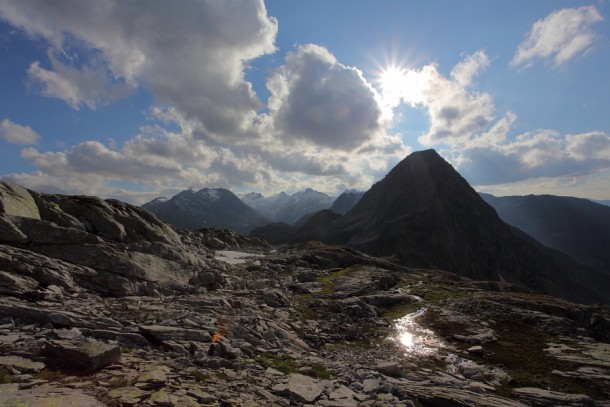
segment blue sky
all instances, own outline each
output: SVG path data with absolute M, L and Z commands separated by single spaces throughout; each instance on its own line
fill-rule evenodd
M 477 190 L 503 195 L 545 193 L 610 200 L 610 43 L 609 8 L 605 1 L 363 1 L 263 1 L 245 0 L 168 2 L 100 0 L 96 2 L 0 0 L 0 177 L 43 192 L 97 195 L 141 203 L 161 195 L 172 195 L 185 188 L 226 187 L 236 192 L 259 191 L 266 195 L 312 188 L 335 195 L 348 188 L 366 189 L 412 151 L 435 147 Z

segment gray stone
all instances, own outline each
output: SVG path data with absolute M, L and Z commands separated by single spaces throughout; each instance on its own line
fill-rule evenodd
M 596 404 L 589 396 L 582 394 L 571 394 L 529 387 L 522 388 L 517 388 L 513 389 L 512 394 L 514 397 L 532 406 L 548 406 L 552 405 L 559 406 L 590 407 L 596 406 Z
M 377 371 L 387 376 L 396 377 L 401 377 L 403 374 L 402 370 L 402 366 L 400 363 L 393 361 L 382 361 L 377 364 L 375 368 Z
M 187 390 L 186 394 L 194 398 L 199 402 L 204 404 L 213 403 L 217 400 L 214 396 L 210 394 L 199 389 L 193 388 Z
M 140 331 L 144 337 L 161 342 L 169 340 L 176 341 L 210 342 L 211 336 L 207 330 L 203 330 L 189 329 L 169 326 L 151 325 L 146 326 L 141 326 Z
M 459 341 L 477 344 L 483 344 L 495 341 L 497 340 L 492 329 L 488 329 L 473 335 L 462 335 L 456 334 L 453 338 Z
M 0 242 L 5 243 L 17 244 L 21 244 L 28 243 L 29 239 L 14 223 L 10 217 L 5 214 L 0 214 Z
M 208 246 L 213 249 L 217 249 L 220 250 L 225 248 L 226 244 L 221 240 L 215 237 L 211 237 L 206 240 L 207 247 Z
M 22 406 L 37 407 L 60 406 L 75 406 L 102 407 L 106 405 L 100 402 L 94 397 L 85 393 L 81 390 L 62 387 L 58 387 L 56 384 L 51 384 L 34 387 L 28 390 L 21 390 L 17 384 L 0 384 L 0 404 L 4 406 Z
M 32 218 L 35 219 L 40 219 L 40 213 L 32 195 L 24 188 L 20 186 L 0 181 L 0 213 L 5 213 L 9 215 Z
M 30 277 L 25 276 L 21 276 L 15 275 L 5 271 L 0 271 L 0 294 L 12 296 L 19 296 L 25 293 L 33 291 L 39 284 L 38 281 Z M 0 257 L 3 255 L 0 253 Z
M 467 352 L 471 354 L 481 354 L 483 353 L 483 349 L 482 346 L 478 345 L 476 345 L 467 349 Z
M 324 390 L 327 383 L 327 381 L 314 379 L 308 376 L 297 374 L 289 374 L 287 382 L 276 385 L 273 387 L 273 391 L 281 396 L 288 397 L 300 403 L 312 403 L 318 399 Z
M 0 367 L 9 367 L 16 370 L 21 373 L 25 373 L 38 372 L 44 368 L 45 364 L 40 362 L 36 362 L 19 356 L 0 356 Z
M 149 390 L 156 389 L 160 388 L 164 386 L 168 379 L 167 375 L 171 372 L 170 368 L 164 365 L 159 366 L 154 366 L 149 368 L 140 374 L 137 380 L 136 387 L 140 389 Z
M 121 405 L 129 406 L 133 406 L 138 404 L 141 400 L 149 396 L 150 393 L 135 387 L 124 387 L 122 388 L 114 389 L 108 392 L 108 397 L 116 400 L 121 403 Z
M 265 303 L 270 306 L 276 308 L 282 307 L 286 307 L 290 306 L 290 300 L 287 299 L 285 295 L 280 292 L 276 290 L 269 291 L 263 291 L 262 298 Z
M 82 341 L 74 342 L 62 340 L 63 341 L 52 341 L 48 343 L 45 352 L 47 354 L 70 366 L 81 368 L 90 371 L 98 370 L 110 364 L 120 360 L 121 352 L 120 348 L 116 345 L 112 345 L 97 341 Z
M 0 315 L 30 319 L 45 323 L 46 322 L 50 322 L 57 325 L 68 326 L 80 325 L 79 321 L 79 317 L 75 314 L 68 312 L 63 312 L 32 307 L 12 302 L 0 302 Z

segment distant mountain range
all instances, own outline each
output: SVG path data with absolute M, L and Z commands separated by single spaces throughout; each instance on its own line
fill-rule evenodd
M 204 188 L 198 191 L 190 189 L 183 191 L 171 198 L 165 197 L 156 198 L 141 206 L 177 228 L 194 230 L 206 227 L 211 227 L 228 229 L 245 234 L 254 228 L 276 222 L 288 225 L 304 223 L 308 218 L 320 210 L 330 208 L 338 213 L 344 213 L 354 205 L 363 193 L 353 190 L 346 191 L 336 199 L 328 195 L 309 188 L 305 190 L 290 195 L 283 192 L 266 198 L 262 194 L 253 192 L 238 197 L 229 190 L 221 188 Z
M 509 196 L 497 197 L 487 194 L 480 194 L 483 199 L 495 208 L 501 219 L 510 224 L 517 227 L 547 246 L 567 254 L 582 264 L 610 271 L 610 207 L 599 204 L 586 199 L 546 195 Z
M 265 197 L 261 194 L 252 192 L 241 196 L 241 200 L 250 207 L 257 210 L 261 214 L 274 222 L 283 222 L 289 224 L 293 224 L 306 215 L 331 207 L 336 198 L 309 188 L 304 191 L 297 192 L 291 195 L 282 192 L 276 195 Z
M 609 301 L 610 293 L 603 287 L 610 287 L 610 273 L 582 266 L 564 255 L 542 245 L 521 231 L 503 222 L 492 207 L 486 203 L 454 169 L 433 150 L 412 153 L 388 173 L 385 178 L 372 186 L 355 206 L 343 216 L 328 210 L 320 211 L 298 228 L 275 224 L 252 230 L 251 235 L 276 243 L 282 241 L 292 243 L 314 240 L 353 247 L 375 256 L 387 256 L 408 267 L 438 268 L 479 280 L 502 280 L 527 286 L 542 292 L 584 302 Z
M 242 202 L 237 196 L 227 189 L 219 188 L 204 188 L 198 191 L 186 190 L 170 198 L 157 198 L 143 205 L 142 208 L 146 209 L 177 228 L 195 230 L 206 227 L 225 228 L 244 234 L 256 227 L 268 224 L 270 220 Z

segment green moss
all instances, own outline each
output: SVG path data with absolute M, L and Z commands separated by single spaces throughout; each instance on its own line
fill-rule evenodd
M 294 308 L 304 319 L 311 320 L 319 320 L 319 314 L 314 310 L 308 306 L 308 302 L 313 296 L 313 294 L 303 294 L 296 297 L 294 303 Z
M 349 267 L 330 273 L 325 276 L 318 279 L 317 281 L 321 287 L 321 293 L 327 295 L 334 293 L 334 289 L 336 284 L 337 279 L 348 276 L 356 270 L 355 268 Z
M 312 363 L 308 365 L 311 369 L 311 373 L 307 373 L 316 378 L 321 379 L 328 379 L 332 378 L 330 373 L 323 364 L 317 363 Z
M 275 369 L 285 374 L 300 373 L 311 376 L 315 378 L 326 379 L 331 379 L 331 374 L 322 363 L 307 363 L 301 364 L 294 357 L 284 354 L 280 355 L 264 354 L 256 357 L 255 359 L 262 367 Z M 300 370 L 305 367 L 307 369 Z
M 190 376 L 194 378 L 196 382 L 206 382 L 210 380 L 210 375 L 207 373 L 198 370 L 194 370 L 190 372 Z
M 299 365 L 297 363 L 295 359 L 288 355 L 282 354 L 284 355 L 262 354 L 255 358 L 256 362 L 260 364 L 263 368 L 268 368 L 270 367 L 279 371 L 285 374 L 296 373 L 298 372 Z
M 4 384 L 15 383 L 17 382 L 17 379 L 11 374 L 1 369 L 0 370 L 0 384 Z
M 124 354 L 129 354 L 133 353 L 133 348 L 126 346 L 121 346 L 121 353 Z

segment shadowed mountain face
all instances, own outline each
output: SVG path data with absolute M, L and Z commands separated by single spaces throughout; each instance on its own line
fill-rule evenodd
M 583 273 L 610 284 L 608 275 L 591 270 L 583 271 L 583 267 L 568 259 L 558 264 L 548 250 L 502 221 L 495 212 L 445 160 L 431 149 L 409 155 L 368 191 L 356 206 L 343 216 L 322 212 L 315 215 L 296 231 L 293 241 L 320 240 L 327 243 L 347 245 L 376 256 L 388 256 L 409 267 L 438 268 L 479 280 L 503 280 L 527 286 L 543 292 L 587 302 L 607 300 L 608 293 L 596 292 L 595 285 L 587 287 L 573 281 L 570 276 Z M 254 236 L 265 237 L 265 228 L 253 231 Z
M 360 200 L 364 194 L 364 192 L 352 190 L 349 190 L 344 192 L 337 198 L 333 204 L 330 209 L 334 212 L 340 214 L 345 214 L 355 206 Z
M 198 191 L 186 190 L 167 200 L 156 199 L 141 206 L 177 228 L 194 230 L 206 227 L 212 227 L 229 229 L 241 233 L 246 233 L 256 227 L 268 224 L 269 220 L 252 208 L 244 204 L 237 196 L 227 189 L 217 188 L 205 188 Z
M 501 218 L 506 222 L 517 227 L 547 246 L 567 254 L 582 264 L 610 271 L 610 207 L 595 203 L 585 199 L 546 195 L 537 196 L 533 195 L 497 197 L 487 194 L 481 194 L 482 198 L 495 208 Z

